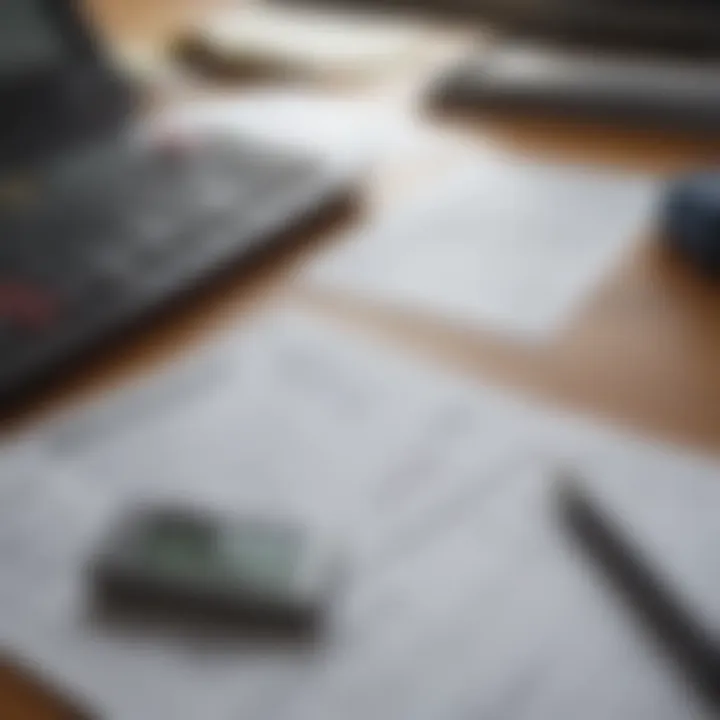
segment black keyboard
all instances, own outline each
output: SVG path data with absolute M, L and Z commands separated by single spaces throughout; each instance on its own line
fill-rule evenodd
M 508 40 L 488 52 L 466 58 L 435 81 L 429 92 L 429 103 L 442 111 L 473 113 L 496 110 L 535 113 L 590 120 L 644 128 L 651 127 L 716 134 L 720 128 L 720 84 L 718 80 L 719 63 L 715 61 L 678 61 L 650 56 L 642 57 L 560 45 L 540 45 L 528 42 Z
M 190 290 L 212 274 L 253 255 L 348 196 L 348 184 L 328 170 L 325 163 L 232 138 L 167 138 L 150 143 L 126 140 L 74 154 L 27 178 L 18 173 L 0 182 L 0 398 L 8 399 L 79 353 L 182 292 Z

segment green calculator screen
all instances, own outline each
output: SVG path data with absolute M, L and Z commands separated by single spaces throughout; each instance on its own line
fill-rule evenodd
M 156 523 L 146 529 L 139 549 L 144 566 L 154 572 L 175 578 L 231 583 L 267 590 L 286 591 L 292 586 L 299 557 L 299 534 L 288 529 L 256 524 L 222 527 L 191 521 L 174 520 Z

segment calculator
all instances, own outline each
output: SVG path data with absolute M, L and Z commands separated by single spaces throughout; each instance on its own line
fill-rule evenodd
M 191 508 L 157 507 L 132 510 L 121 517 L 104 539 L 90 563 L 90 582 L 94 602 L 106 610 L 191 615 L 201 619 L 229 621 L 314 631 L 322 624 L 337 588 L 342 564 L 338 552 L 302 523 L 290 520 L 249 516 L 233 517 Z

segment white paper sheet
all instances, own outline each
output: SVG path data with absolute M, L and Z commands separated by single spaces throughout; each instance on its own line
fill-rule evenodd
M 309 278 L 320 286 L 347 291 L 370 299 L 446 316 L 462 324 L 479 325 L 527 339 L 543 339 L 562 328 L 629 248 L 634 246 L 650 221 L 657 191 L 656 183 L 647 178 L 573 167 L 544 166 L 488 153 L 479 154 L 465 167 L 439 180 L 422 195 L 368 229 L 363 229 L 316 261 L 309 269 Z
M 607 481 L 622 491 L 637 479 L 651 477 L 660 497 L 673 495 L 676 512 L 684 502 L 690 512 L 700 495 L 708 506 L 720 507 L 719 467 L 711 461 L 608 432 L 415 364 L 310 318 L 293 314 L 269 320 L 210 353 L 123 396 L 55 421 L 0 453 L 0 643 L 31 659 L 108 719 L 131 720 L 432 720 L 572 720 L 713 718 L 685 686 L 679 674 L 556 523 L 550 483 L 557 460 L 582 468 L 592 482 Z M 196 637 L 131 636 L 90 625 L 84 600 L 83 563 L 111 515 L 130 500 L 162 496 L 192 498 L 205 505 L 292 513 L 335 535 L 349 551 L 351 573 L 325 642 L 314 652 L 292 654 L 234 644 L 219 647 Z M 720 620 L 719 595 L 698 587 L 710 615 Z M 704 537 L 718 545 L 720 526 L 709 521 Z M 708 554 L 693 561 L 692 570 L 701 573 Z M 674 558 L 684 560 L 682 542 Z
M 404 23 L 375 22 L 367 17 L 340 15 L 334 17 L 326 12 L 266 5 L 256 5 L 252 7 L 236 7 L 228 11 L 210 16 L 204 26 L 197 31 L 198 40 L 208 50 L 227 63 L 235 64 L 238 70 L 274 70 L 279 77 L 284 72 L 292 77 L 307 75 L 342 78 L 367 75 L 398 67 L 417 55 L 426 37 Z
M 433 137 L 421 124 L 410 120 L 402 113 L 384 108 L 372 100 L 333 98 L 305 91 L 281 90 L 245 91 L 237 97 L 189 103 L 169 110 L 155 120 L 155 126 L 175 130 L 198 129 L 241 133 L 245 136 L 275 143 L 280 147 L 286 146 L 340 162 L 368 165 L 382 158 L 397 158 L 415 151 L 420 147 L 427 148 Z

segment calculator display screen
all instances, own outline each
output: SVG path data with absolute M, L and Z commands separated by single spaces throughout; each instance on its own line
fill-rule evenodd
M 145 532 L 140 548 L 143 564 L 148 570 L 167 576 L 189 580 L 220 582 L 268 591 L 285 591 L 292 587 L 299 559 L 300 545 L 300 534 L 286 528 L 249 524 L 236 527 L 218 527 L 196 523 L 175 521 L 171 523 L 158 523 Z

